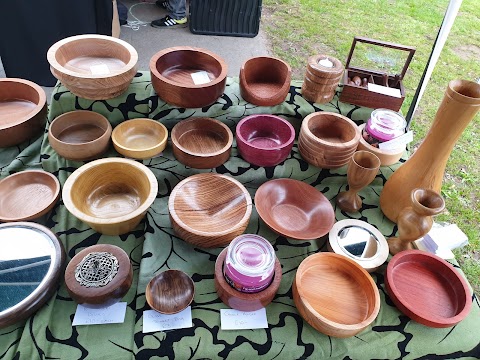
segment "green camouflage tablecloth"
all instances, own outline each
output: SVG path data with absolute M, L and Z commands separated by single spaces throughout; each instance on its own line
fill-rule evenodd
M 225 331 L 220 330 L 220 309 L 227 308 L 216 295 L 213 277 L 215 260 L 221 249 L 203 249 L 194 247 L 174 235 L 168 215 L 168 197 L 174 186 L 183 179 L 198 172 L 213 171 L 234 177 L 244 184 L 253 198 L 257 188 L 269 179 L 286 177 L 301 180 L 316 187 L 335 205 L 335 196 L 346 188 L 346 167 L 330 170 L 313 167 L 303 160 L 296 145 L 287 159 L 277 167 L 265 168 L 251 165 L 239 157 L 235 144 L 230 159 L 223 165 L 213 170 L 198 170 L 185 167 L 174 159 L 169 144 L 162 156 L 142 161 L 157 176 L 159 188 L 156 200 L 136 230 L 121 236 L 108 236 L 97 233 L 71 215 L 60 200 L 50 214 L 39 221 L 56 233 L 65 246 L 68 261 L 78 252 L 91 245 L 108 243 L 120 246 L 129 254 L 133 267 L 135 281 L 123 301 L 128 302 L 124 324 L 71 326 L 77 304 L 69 297 L 62 279 L 55 295 L 31 318 L 0 330 L 0 359 L 151 359 L 254 359 L 258 357 L 266 359 L 415 359 L 480 358 L 480 312 L 478 299 L 474 297 L 472 310 L 465 320 L 453 328 L 443 329 L 429 328 L 412 321 L 398 311 L 386 293 L 384 282 L 384 266 L 372 275 L 380 291 L 381 311 L 373 324 L 356 336 L 345 339 L 333 338 L 318 332 L 300 318 L 292 299 L 292 282 L 298 266 L 305 257 L 327 247 L 325 238 L 314 241 L 294 241 L 274 233 L 260 220 L 254 208 L 246 233 L 259 233 L 272 243 L 282 266 L 283 276 L 279 290 L 272 303 L 267 307 L 268 329 Z M 60 84 L 55 88 L 50 105 L 49 122 L 62 113 L 76 109 L 93 110 L 106 116 L 114 126 L 127 119 L 146 117 L 160 121 L 170 130 L 177 121 L 192 117 L 211 117 L 223 121 L 233 130 L 240 119 L 250 114 L 267 113 L 282 116 L 291 122 L 298 132 L 302 120 L 307 114 L 317 111 L 336 111 L 359 123 L 368 119 L 371 110 L 338 102 L 338 95 L 330 103 L 323 105 L 309 103 L 301 95 L 301 83 L 293 82 L 285 102 L 275 107 L 260 107 L 247 103 L 241 98 L 237 79 L 228 78 L 225 93 L 215 104 L 201 109 L 182 109 L 166 104 L 155 95 L 148 72 L 140 72 L 134 79 L 128 91 L 117 98 L 105 101 L 90 101 L 76 97 Z M 193 328 L 143 334 L 142 330 L 143 312 L 150 309 L 145 298 L 145 286 L 154 275 L 168 269 L 182 269 L 194 279 L 196 291 L 192 306 Z M 2 178 L 12 173 L 31 168 L 41 168 L 54 174 L 63 184 L 68 176 L 83 163 L 68 161 L 58 156 L 49 144 L 46 134 L 21 145 L 0 150 L 0 174 Z M 372 184 L 361 191 L 363 206 L 359 214 L 347 214 L 335 208 L 337 220 L 353 217 L 373 224 L 387 237 L 396 233 L 396 226 L 383 216 L 378 206 L 382 186 L 397 166 L 383 167 Z M 119 156 L 112 148 L 105 156 Z

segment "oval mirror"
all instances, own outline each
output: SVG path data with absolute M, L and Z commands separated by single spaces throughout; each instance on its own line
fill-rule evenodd
M 340 247 L 349 255 L 354 257 L 368 259 L 377 255 L 378 245 L 379 241 L 374 234 L 365 228 L 357 226 L 348 226 L 341 228 L 338 234 L 338 239 Z

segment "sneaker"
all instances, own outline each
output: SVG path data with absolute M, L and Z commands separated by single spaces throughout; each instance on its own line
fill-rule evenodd
M 169 2 L 167 1 L 158 0 L 155 2 L 156 6 L 157 6 L 166 10 L 168 10 L 168 6 Z
M 184 25 L 183 28 L 187 22 L 187 18 L 185 17 L 181 19 L 174 19 L 168 15 L 166 17 L 156 20 L 155 20 L 151 22 L 151 26 L 157 28 L 178 27 L 183 27 L 180 25 Z

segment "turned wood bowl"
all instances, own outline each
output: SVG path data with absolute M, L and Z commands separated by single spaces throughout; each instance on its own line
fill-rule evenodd
M 287 121 L 275 115 L 259 114 L 248 116 L 240 121 L 237 125 L 236 132 L 237 147 L 243 159 L 252 164 L 259 166 L 274 166 L 284 161 L 291 152 L 295 138 L 295 131 L 292 125 Z
M 338 83 L 344 72 L 344 67 L 341 62 L 337 59 L 333 57 L 323 54 L 315 54 L 317 55 L 310 56 L 307 61 L 307 70 L 310 74 L 314 76 L 325 80 L 330 79 L 334 82 Z
M 406 144 L 397 150 L 383 150 L 378 148 L 371 145 L 361 136 L 358 145 L 357 150 L 363 150 L 368 151 L 376 155 L 380 160 L 382 166 L 387 166 L 392 165 L 398 162 L 404 154 L 406 149 Z M 364 128 L 365 128 L 365 124 L 363 124 L 358 127 L 361 134 Z
M 385 279 L 385 283 L 388 294 L 398 309 L 413 320 L 426 326 L 437 328 L 452 327 L 464 319 L 470 311 L 472 300 L 471 292 L 463 276 L 449 263 L 435 255 L 417 250 L 405 250 L 392 257 L 387 267 Z
M 112 141 L 117 152 L 127 157 L 137 159 L 148 159 L 159 155 L 165 148 L 167 144 L 168 132 L 167 128 L 161 123 L 155 120 L 139 118 L 125 121 L 116 126 L 112 133 Z
M 177 123 L 173 128 L 171 134 L 173 153 L 176 159 L 181 163 L 192 168 L 203 169 L 214 168 L 221 165 L 229 159 L 234 136 L 228 126 L 217 120 L 209 118 L 190 118 L 192 119 L 183 120 Z
M 45 127 L 47 116 L 47 104 L 45 91 L 39 85 L 27 80 L 12 78 L 2 78 L 0 82 L 0 148 L 17 145 L 39 134 Z
M 49 142 L 52 148 L 61 156 L 67 159 L 77 161 L 85 161 L 97 158 L 107 151 L 109 147 L 112 130 L 110 122 L 102 115 L 93 111 L 81 110 L 77 110 L 62 114 L 53 121 L 49 127 L 48 136 Z
M 51 46 L 47 53 L 47 58 L 53 75 L 72 93 L 83 98 L 93 100 L 104 100 L 116 97 L 126 91 L 137 71 L 138 54 L 134 48 L 125 41 L 109 36 L 89 34 L 69 37 L 61 40 Z
M 240 70 L 239 81 L 240 79 L 240 92 L 242 97 L 247 101 L 253 104 L 261 106 L 272 106 L 280 104 L 285 100 L 290 88 L 291 76 L 291 68 L 287 63 L 277 58 L 264 56 L 262 57 L 255 57 L 244 62 Z
M 175 314 L 185 309 L 190 305 L 194 298 L 195 288 L 193 280 L 185 273 L 179 270 L 167 270 L 157 275 L 151 279 L 147 286 L 145 294 L 147 302 L 152 309 L 163 314 Z
M 215 173 L 203 173 L 190 176 L 176 185 L 169 198 L 168 207 L 173 228 L 175 232 L 180 238 L 197 247 L 206 248 L 218 247 L 227 245 L 237 236 L 244 232 L 248 224 L 252 210 L 252 203 L 250 195 L 244 186 L 239 182 L 231 177 Z
M 160 51 L 153 56 L 150 61 L 151 80 L 154 88 L 159 97 L 169 104 L 186 108 L 199 108 L 209 106 L 222 96 L 225 88 L 228 67 L 225 61 L 215 53 L 204 49 L 184 46 L 178 46 L 165 49 Z
M 268 181 L 261 185 L 255 193 L 255 205 L 258 213 L 261 218 L 272 230 L 286 237 L 299 240 L 311 240 L 319 238 L 327 234 L 332 227 L 335 221 L 335 217 L 333 208 L 328 199 L 319 191 L 312 186 L 298 180 L 282 178 Z
M 380 296 L 376 284 L 370 276 L 362 267 L 352 260 L 346 257 L 332 253 L 317 253 L 307 257 L 299 266 L 292 286 L 294 302 L 301 316 L 313 327 L 318 331 L 329 336 L 344 338 L 354 336 L 370 325 L 377 317 L 380 307 Z
M 54 206 L 59 199 L 60 191 L 60 184 L 55 176 L 47 172 L 39 170 L 27 170 L 8 176 L 0 181 L 0 221 L 6 222 L 17 221 L 24 221 L 38 218 L 49 212 Z
M 118 235 L 126 233 L 134 229 L 140 222 L 156 197 L 158 189 L 157 179 L 151 170 L 142 164 L 133 160 L 121 158 L 106 158 L 93 161 L 82 166 L 72 173 L 67 179 L 63 188 L 62 197 L 67 210 L 78 219 L 86 223 L 99 233 L 110 235 Z

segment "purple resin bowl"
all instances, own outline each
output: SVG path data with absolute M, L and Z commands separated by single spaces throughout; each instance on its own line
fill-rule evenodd
M 236 135 L 237 147 L 243 159 L 248 162 L 254 165 L 267 167 L 276 165 L 284 161 L 290 153 L 295 139 L 295 131 L 292 125 L 287 121 L 277 116 L 264 114 L 257 114 L 246 117 L 239 122 L 236 128 Z

